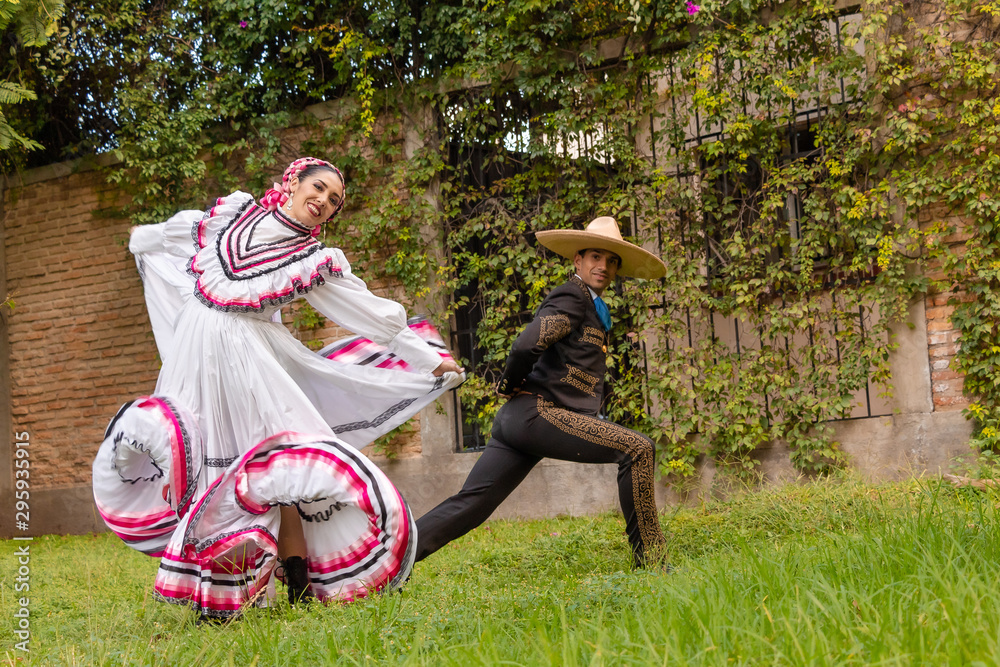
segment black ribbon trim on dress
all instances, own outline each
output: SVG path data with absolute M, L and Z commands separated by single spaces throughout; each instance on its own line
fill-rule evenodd
M 381 532 L 385 534 L 388 518 L 385 504 L 381 491 L 380 486 L 365 461 L 359 458 L 356 452 L 336 442 L 324 441 L 324 443 L 338 450 L 345 458 L 350 459 L 369 481 L 369 486 L 373 491 L 380 509 L 380 519 L 378 523 Z M 324 578 L 316 577 L 311 577 L 311 580 L 323 585 L 327 585 L 345 579 L 354 577 L 371 568 L 373 563 L 379 562 L 389 551 L 383 546 L 373 554 L 369 554 L 363 561 L 349 571 L 341 571 L 333 573 Z M 407 513 L 407 519 L 409 519 L 409 509 L 404 500 L 403 505 Z
M 187 480 L 188 488 L 186 492 L 177 502 L 177 506 L 178 510 L 185 508 L 193 497 L 195 493 L 197 485 L 195 482 L 195 472 L 193 468 L 193 455 L 190 437 L 185 423 L 178 411 L 170 399 L 162 396 L 156 396 L 154 397 L 163 402 L 171 412 L 181 431 L 182 444 L 185 455 Z
M 402 560 L 404 567 L 401 567 L 399 572 L 387 583 L 386 587 L 390 589 L 397 588 L 403 585 L 410 575 L 405 572 L 405 563 L 414 563 L 415 559 L 415 553 L 417 546 L 417 539 L 409 539 L 406 550 Z M 413 520 L 411 511 L 405 500 L 400 496 L 405 507 L 409 522 L 409 529 L 411 537 L 416 533 L 416 526 Z
M 111 465 L 112 468 L 123 482 L 134 485 L 138 482 L 152 482 L 163 477 L 165 473 L 156 462 L 153 458 L 151 452 L 146 448 L 145 443 L 133 439 L 123 432 L 119 432 L 114 439 L 112 448 Z M 124 439 L 130 447 L 144 454 L 148 457 L 150 463 L 158 473 L 148 477 L 144 477 L 140 476 L 135 478 L 126 477 L 123 470 L 119 467 L 115 461 L 119 446 Z
M 280 307 L 311 291 L 314 286 L 324 284 L 325 280 L 322 275 L 316 274 L 308 284 L 300 280 L 291 280 L 290 282 L 293 287 L 293 291 L 281 297 L 269 297 L 259 298 L 260 306 L 246 305 L 221 305 L 212 301 L 203 294 L 196 284 L 194 294 L 202 304 L 211 309 L 223 312 L 258 313 L 270 306 Z M 342 271 L 328 270 L 332 277 L 342 277 Z M 194 273 L 195 277 L 200 278 L 200 274 Z
M 184 567 L 173 565 L 166 565 L 162 560 L 158 569 L 198 578 L 203 582 L 209 581 L 212 586 L 246 588 L 248 583 L 256 580 L 259 572 L 273 556 L 263 551 L 254 564 L 250 572 L 230 575 L 235 579 L 226 580 L 204 575 L 199 567 Z M 158 591 L 154 591 L 154 597 L 160 601 L 172 604 L 190 607 L 206 616 L 227 618 L 240 614 L 243 609 L 231 610 L 222 610 L 200 605 L 195 601 L 188 598 L 175 598 L 165 596 Z
M 212 309 L 224 312 L 259 312 L 270 306 L 280 307 L 309 292 L 313 287 L 326 283 L 320 272 L 324 269 L 333 278 L 343 277 L 342 268 L 332 266 L 332 258 L 314 268 L 316 272 L 307 283 L 300 279 L 291 279 L 292 292 L 279 297 L 267 297 L 259 299 L 261 306 L 247 305 L 223 305 L 212 301 L 203 294 L 199 286 L 203 271 L 194 269 L 198 254 L 203 248 L 200 243 L 200 232 L 202 223 L 209 218 L 210 208 L 200 220 L 192 225 L 191 234 L 195 250 L 186 267 L 186 272 L 195 278 L 194 294 L 202 304 Z M 229 254 L 223 248 L 223 238 L 228 236 L 234 225 L 240 222 L 249 207 L 254 206 L 258 209 L 254 214 L 253 227 L 268 215 L 287 228 L 291 226 L 280 217 L 260 208 L 251 198 L 242 204 L 216 237 L 215 248 L 218 261 L 225 276 L 231 281 L 248 280 L 273 272 L 305 259 L 327 246 L 308 235 L 300 244 L 303 249 L 279 261 L 269 261 L 261 269 L 236 275 L 235 260 L 230 261 Z M 301 238 L 301 234 L 284 241 Z
M 378 550 L 367 555 L 366 557 L 359 565 L 348 571 L 339 571 L 326 577 L 310 577 L 310 580 L 319 584 L 326 586 L 336 583 L 343 580 L 358 577 L 377 564 L 389 553 L 388 549 L 383 545 Z
M 134 399 L 123 404 L 109 423 L 108 427 L 106 429 L 103 440 L 106 439 L 111 435 L 113 428 L 118 421 L 129 407 L 135 403 L 138 399 Z
M 381 425 L 416 401 L 416 399 L 406 399 L 394 405 L 371 421 L 358 421 L 337 426 L 332 428 L 335 434 L 339 434 L 376 427 Z M 443 384 L 443 377 L 436 382 L 434 389 L 439 388 L 440 384 Z
M 371 355 L 365 359 L 353 365 L 362 366 L 369 365 L 377 360 L 385 354 L 382 352 L 378 352 Z M 389 353 L 388 358 L 392 358 L 395 356 Z
M 165 548 L 163 543 L 163 539 L 167 535 L 161 535 L 153 537 L 128 538 L 116 533 L 120 539 L 132 548 L 146 555 L 152 556 L 158 553 L 162 554 Z M 171 525 L 156 525 L 150 529 L 160 529 L 178 525 L 176 519 Z M 149 544 L 144 549 L 143 544 Z
M 230 457 L 228 458 L 205 458 L 203 461 L 205 466 L 217 468 L 228 468 L 239 457 Z
M 249 280 L 275 271 L 288 266 L 308 257 L 326 246 L 309 236 L 293 230 L 293 235 L 284 239 L 251 247 L 250 240 L 260 224 L 269 216 L 288 229 L 288 225 L 264 209 L 254 206 L 254 210 L 247 210 L 253 204 L 253 200 L 248 200 L 218 234 L 216 238 L 216 249 L 224 274 L 231 280 Z M 255 269 L 241 269 L 240 265 L 256 260 L 266 250 L 281 252 L 286 251 L 292 253 L 282 259 L 264 259 L 265 265 Z M 246 244 L 242 242 L 246 235 Z

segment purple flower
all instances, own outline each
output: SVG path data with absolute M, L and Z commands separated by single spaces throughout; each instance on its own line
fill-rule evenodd
M 239 27 L 242 28 L 246 28 L 248 24 L 247 21 L 243 20 L 242 19 L 239 23 Z M 689 4 L 690 6 L 690 2 L 689 0 Z
M 687 10 L 689 15 L 693 15 L 697 14 L 700 10 L 700 6 L 693 3 L 692 0 L 687 0 L 686 5 Z

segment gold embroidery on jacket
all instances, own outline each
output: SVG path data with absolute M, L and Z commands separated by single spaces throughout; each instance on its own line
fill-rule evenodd
M 540 331 L 537 345 L 543 349 L 547 349 L 551 345 L 567 335 L 572 331 L 572 327 L 569 318 L 565 315 L 560 314 L 551 316 L 543 316 L 539 318 L 540 322 Z
M 664 550 L 666 542 L 659 524 L 654 492 L 654 464 L 655 448 L 651 440 L 643 435 L 615 423 L 559 408 L 539 397 L 536 405 L 539 415 L 562 432 L 589 442 L 624 452 L 632 458 L 631 475 L 633 499 L 642 545 L 642 555 L 646 557 L 657 556 Z
M 583 281 L 583 280 L 574 275 L 570 278 L 569 282 L 577 286 L 586 297 L 589 301 L 592 299 L 589 288 Z
M 589 374 L 576 367 L 567 366 L 568 373 L 565 377 L 561 378 L 561 381 L 577 388 L 591 396 L 596 397 L 595 389 L 597 384 L 601 379 Z
M 584 334 L 579 341 L 592 344 L 599 346 L 604 346 L 605 341 L 604 338 L 604 332 L 594 327 L 584 326 L 583 329 Z

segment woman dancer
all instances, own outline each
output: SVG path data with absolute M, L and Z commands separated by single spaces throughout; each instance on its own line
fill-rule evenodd
M 415 524 L 396 488 L 356 450 L 402 423 L 443 392 L 461 383 L 465 376 L 427 322 L 408 323 L 401 305 L 373 295 L 353 273 L 343 253 L 316 240 L 322 225 L 343 209 L 346 191 L 343 175 L 331 164 L 313 157 L 295 160 L 259 202 L 241 191 L 220 199 L 207 212 L 183 211 L 164 223 L 133 228 L 129 247 L 136 257 L 162 366 L 154 395 L 126 403 L 112 420 L 94 465 L 95 499 L 108 525 L 134 548 L 162 558 L 154 589 L 164 601 L 190 605 L 210 618 L 232 616 L 250 601 L 261 601 L 279 557 L 291 601 L 312 597 L 347 600 L 405 582 L 414 559 Z M 300 345 L 280 322 L 279 307 L 300 297 L 338 325 L 361 335 L 317 354 Z

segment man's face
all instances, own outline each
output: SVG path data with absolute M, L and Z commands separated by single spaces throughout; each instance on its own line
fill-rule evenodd
M 620 258 L 615 254 L 608 251 L 596 249 L 586 249 L 577 254 L 574 259 L 574 265 L 577 275 L 592 289 L 599 295 L 612 283 L 616 276 L 620 265 Z

